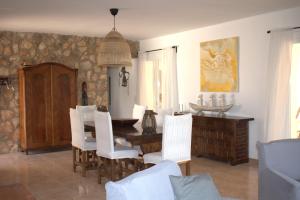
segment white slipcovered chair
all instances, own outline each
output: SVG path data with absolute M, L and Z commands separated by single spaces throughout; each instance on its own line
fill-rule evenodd
M 82 116 L 83 123 L 84 122 L 93 122 L 94 120 L 94 111 L 98 110 L 97 109 L 96 105 L 92 105 L 84 106 L 77 105 L 76 108 L 76 110 L 78 110 Z M 92 141 L 95 139 L 92 136 L 92 132 L 90 132 L 86 131 L 85 134 L 85 139 L 88 140 Z
M 77 111 L 78 109 L 80 112 L 81 114 L 82 112 L 83 118 L 84 123 L 86 121 L 94 121 L 94 111 L 98 110 L 97 109 L 96 105 L 92 105 L 84 106 L 77 105 L 76 108 Z
M 99 158 L 99 164 L 102 160 L 102 164 L 97 167 L 99 167 L 98 172 L 98 182 L 101 183 L 101 179 L 102 175 L 110 175 L 109 179 L 114 180 L 116 173 L 115 169 L 119 169 L 119 175 L 122 179 L 122 165 L 121 161 L 125 159 L 138 159 L 138 151 L 132 148 L 124 146 L 114 146 L 113 134 L 112 127 L 112 122 L 111 117 L 109 112 L 101 112 L 95 111 L 94 117 L 95 119 L 96 138 L 97 146 L 97 155 Z
M 139 129 L 141 128 L 141 126 L 144 114 L 147 107 L 145 106 L 134 104 L 132 116 L 133 119 L 138 119 L 138 120 L 133 126 Z M 121 137 L 117 137 L 116 139 L 115 137 L 115 142 L 120 145 L 130 147 L 136 148 L 134 149 L 138 150 L 139 154 L 143 154 L 143 152 L 141 150 L 140 146 L 135 146 L 133 147 L 131 143 L 126 140 L 126 139 Z
M 191 149 L 192 122 L 192 114 L 185 114 L 187 115 L 171 116 L 165 116 L 163 128 L 162 151 L 160 152 L 156 152 L 145 154 L 143 156 L 145 164 L 156 164 L 163 160 L 170 160 L 178 163 L 179 164 L 186 163 L 186 174 L 189 175 L 190 173 Z
M 171 108 L 167 108 L 169 109 L 157 109 L 156 113 L 158 114 L 156 115 L 155 115 L 157 127 L 162 127 L 164 122 L 164 119 L 166 115 L 173 115 L 173 109 Z
M 86 176 L 86 170 L 90 168 L 95 168 L 97 163 L 96 162 L 95 156 L 96 146 L 96 142 L 94 141 L 87 141 L 86 138 L 84 130 L 84 125 L 81 113 L 77 110 L 70 108 L 70 117 L 71 129 L 72 139 L 73 161 L 73 169 L 75 173 L 77 166 L 81 166 L 82 170 L 82 176 Z

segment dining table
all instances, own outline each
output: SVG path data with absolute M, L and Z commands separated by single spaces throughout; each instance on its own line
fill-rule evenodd
M 154 152 L 161 151 L 162 141 L 162 127 L 157 127 L 156 129 L 156 133 L 145 133 L 141 127 L 141 125 L 133 126 L 133 122 L 137 122 L 138 120 L 137 119 L 123 118 L 114 118 L 116 119 L 112 119 L 112 124 L 113 136 L 116 137 L 121 137 L 125 139 L 127 141 L 133 146 L 140 146 L 143 153 L 149 153 Z M 95 133 L 95 122 L 93 121 L 85 121 L 84 124 L 85 131 L 89 131 L 90 132 Z M 95 137 L 95 134 L 93 134 L 93 137 Z

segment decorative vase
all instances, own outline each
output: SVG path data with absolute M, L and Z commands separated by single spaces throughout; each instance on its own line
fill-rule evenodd
M 143 117 L 142 124 L 143 134 L 155 134 L 156 132 L 157 125 L 156 124 L 156 120 L 155 115 L 158 113 L 156 113 L 152 110 L 146 110 Z

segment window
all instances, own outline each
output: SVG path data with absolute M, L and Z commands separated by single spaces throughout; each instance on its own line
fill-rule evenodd
M 162 71 L 163 67 L 161 59 L 153 58 L 151 59 L 146 61 L 145 64 L 145 69 L 144 73 L 146 74 L 144 81 L 145 81 L 145 88 L 146 92 L 144 93 L 146 101 L 147 106 L 149 109 L 153 109 L 162 108 L 162 92 L 163 94 L 162 87 Z
M 162 50 L 148 53 L 145 53 L 140 56 L 140 64 L 138 68 L 139 72 L 139 87 L 138 96 L 139 104 L 146 105 L 150 109 L 172 109 L 176 110 L 178 106 L 178 99 L 177 76 L 177 66 L 176 62 L 177 58 L 176 53 L 176 49 L 170 47 Z

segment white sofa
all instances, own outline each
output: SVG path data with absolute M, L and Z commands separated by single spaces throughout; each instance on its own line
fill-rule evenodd
M 145 170 L 136 173 L 129 176 L 128 177 L 117 182 L 110 182 L 106 183 L 105 187 L 106 191 L 106 199 L 109 200 L 157 200 L 161 199 L 166 200 L 174 200 L 174 196 L 171 184 L 169 179 L 169 175 L 181 176 L 181 171 L 178 165 L 171 161 L 162 161 L 161 163 Z
M 126 178 L 116 182 L 111 182 L 106 183 L 105 187 L 106 191 L 106 199 L 109 200 L 175 200 L 172 187 L 169 179 L 169 175 L 181 176 L 181 171 L 179 167 L 175 162 L 171 161 L 163 161 L 158 164 L 152 167 L 142 171 L 138 172 L 127 177 Z M 222 198 L 224 199 L 230 200 L 230 198 Z

